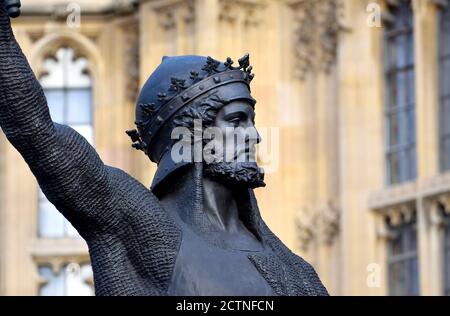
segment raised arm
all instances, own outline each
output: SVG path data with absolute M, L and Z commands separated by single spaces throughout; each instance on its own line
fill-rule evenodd
M 4 1 L 0 0 L 0 124 L 3 131 L 10 142 L 22 155 L 32 171 L 49 200 L 67 217 L 78 230 L 90 229 L 96 225 L 104 225 L 103 220 L 108 220 L 112 214 L 103 214 L 102 210 L 112 208 L 106 206 L 112 203 L 113 189 L 107 168 L 102 162 L 95 151 L 84 138 L 69 127 L 53 123 L 50 116 L 46 100 L 42 89 L 13 35 L 9 18 L 4 7 Z

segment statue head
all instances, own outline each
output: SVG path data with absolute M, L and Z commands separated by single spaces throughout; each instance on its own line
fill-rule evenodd
M 136 121 L 137 129 L 126 132 L 132 139 L 134 148 L 142 151 L 154 162 L 159 165 L 152 184 L 153 190 L 181 168 L 194 163 L 202 163 L 204 176 L 228 185 L 240 185 L 252 188 L 264 186 L 262 169 L 257 166 L 255 158 L 255 145 L 261 140 L 254 125 L 255 114 L 254 109 L 256 101 L 251 97 L 250 83 L 253 78 L 248 54 L 239 59 L 239 66 L 233 67 L 233 62 L 229 57 L 223 64 L 209 57 L 193 56 L 164 57 L 161 64 L 152 74 L 142 89 L 136 105 Z M 184 153 L 180 160 L 180 151 Z

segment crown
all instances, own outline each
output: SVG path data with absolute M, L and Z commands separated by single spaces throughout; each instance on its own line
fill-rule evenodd
M 238 60 L 239 66 L 233 66 L 233 60 L 229 57 L 222 63 L 208 56 L 204 65 L 201 69 L 202 75 L 197 71 L 191 70 L 188 79 L 184 79 L 171 76 L 169 88 L 165 91 L 161 91 L 157 93 L 157 100 L 152 103 L 142 103 L 138 104 L 139 110 L 141 114 L 141 118 L 135 122 L 137 129 L 127 130 L 126 133 L 132 140 L 132 147 L 142 151 L 148 155 L 149 146 L 157 133 L 166 121 L 188 103 L 203 94 L 217 87 L 234 82 L 243 82 L 249 86 L 254 77 L 248 53 Z

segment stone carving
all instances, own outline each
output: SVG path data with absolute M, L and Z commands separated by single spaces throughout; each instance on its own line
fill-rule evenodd
M 320 222 L 319 226 L 321 230 L 321 237 L 324 243 L 329 244 L 333 244 L 336 237 L 339 233 L 340 222 L 340 213 L 338 208 L 335 203 L 329 202 L 326 206 L 321 209 L 320 216 Z
M 195 1 L 191 0 L 185 0 L 183 1 L 175 1 L 160 5 L 154 8 L 155 12 L 157 13 L 159 25 L 166 31 L 173 30 L 177 29 L 177 23 L 184 23 L 186 26 L 195 22 Z
M 304 208 L 301 213 L 297 216 L 296 225 L 297 223 L 298 236 L 300 244 L 300 248 L 305 251 L 308 250 L 311 243 L 319 242 L 328 245 L 332 245 L 339 233 L 340 222 L 340 214 L 339 209 L 333 202 L 328 202 L 325 206 L 317 208 L 316 211 L 311 211 L 307 208 Z
M 316 231 L 318 230 L 317 219 L 318 218 L 317 214 L 312 212 L 307 208 L 303 208 L 302 212 L 300 212 L 297 216 L 296 222 L 298 238 L 301 251 L 307 251 L 311 243 L 313 243 L 316 238 Z
M 263 21 L 262 14 L 262 10 L 266 5 L 265 1 L 243 0 L 219 0 L 219 20 L 224 21 L 230 23 L 234 23 L 238 21 L 245 27 L 256 26 Z
M 313 1 L 303 0 L 297 1 L 288 1 L 294 15 L 294 40 L 295 70 L 295 76 L 302 80 L 304 80 L 309 72 L 316 72 L 316 71 L 328 73 L 336 60 L 338 45 L 339 34 L 343 27 L 341 22 L 342 8 L 343 4 L 342 0 L 317 0 Z

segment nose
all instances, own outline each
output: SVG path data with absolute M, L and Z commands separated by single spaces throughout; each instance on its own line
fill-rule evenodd
M 250 119 L 247 120 L 246 128 L 253 128 L 256 133 L 256 144 L 259 144 L 262 140 L 262 138 L 259 133 L 255 126 L 254 121 Z M 248 142 L 248 137 L 247 135 L 246 141 Z
M 262 140 L 262 138 L 257 129 L 253 126 L 250 127 L 254 130 L 254 132 L 248 133 L 245 136 L 245 143 L 248 144 L 252 141 L 255 144 L 259 144 Z M 256 136 L 255 134 L 256 132 Z
M 257 138 L 256 143 L 259 144 L 262 140 L 262 138 L 257 129 L 255 128 L 257 134 Z

